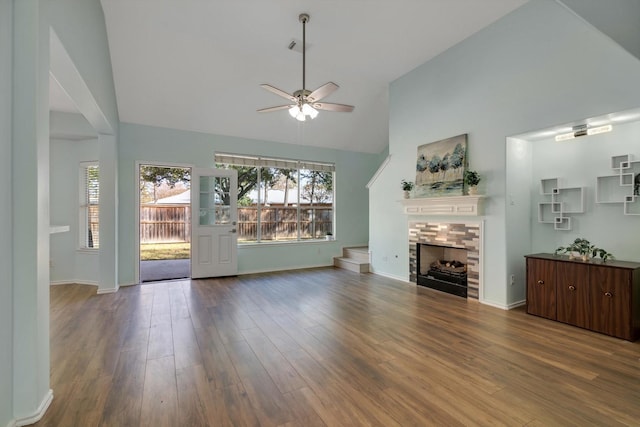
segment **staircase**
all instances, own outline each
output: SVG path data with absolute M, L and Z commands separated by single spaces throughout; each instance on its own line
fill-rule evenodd
M 369 273 L 369 253 L 367 245 L 360 247 L 349 247 L 343 248 L 343 257 L 334 257 L 334 267 L 341 268 L 360 273 Z

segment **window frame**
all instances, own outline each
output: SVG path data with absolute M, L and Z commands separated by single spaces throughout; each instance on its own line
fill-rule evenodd
M 100 167 L 98 161 L 83 161 L 79 163 L 79 183 L 78 187 L 79 193 L 79 210 L 77 251 L 95 252 L 99 251 L 100 245 L 98 232 L 97 244 L 89 245 L 89 234 L 88 232 L 91 221 L 89 212 L 91 206 L 96 206 L 98 211 L 97 218 L 98 229 L 99 229 L 100 219 L 99 210 L 100 212 L 100 190 L 99 185 Z M 97 168 L 98 174 L 98 186 L 97 193 L 98 203 L 91 203 L 89 194 L 88 183 L 88 169 L 93 167 Z
M 228 153 L 214 153 L 214 163 L 218 168 L 218 165 L 247 167 L 253 167 L 257 168 L 256 174 L 257 178 L 256 187 L 258 198 L 256 205 L 257 216 L 255 240 L 247 241 L 238 241 L 238 246 L 265 245 L 296 244 L 316 243 L 328 240 L 325 236 L 313 238 L 303 238 L 301 211 L 308 207 L 301 204 L 301 188 L 300 184 L 301 170 L 310 170 L 332 174 L 331 204 L 331 241 L 335 240 L 336 228 L 336 206 L 335 199 L 336 191 L 335 184 L 336 170 L 335 163 L 315 161 L 280 158 L 269 156 L 256 156 Z M 295 169 L 296 171 L 296 187 L 297 195 L 296 212 L 297 234 L 296 239 L 284 240 L 262 240 L 261 212 L 264 207 L 261 195 L 262 172 L 264 168 L 287 169 Z

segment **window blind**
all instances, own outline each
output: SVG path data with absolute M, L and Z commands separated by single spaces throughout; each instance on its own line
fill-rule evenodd
M 99 202 L 100 198 L 99 183 L 99 166 L 95 165 L 89 165 L 85 167 L 85 180 L 84 184 L 85 188 L 85 195 L 84 206 L 86 214 L 86 233 L 85 244 L 87 248 L 99 248 Z
M 283 169 L 303 169 L 327 172 L 335 172 L 335 165 L 331 163 L 325 163 L 309 161 L 260 157 L 245 156 L 241 155 L 216 153 L 215 158 L 215 162 L 219 164 L 228 164 L 238 166 L 269 167 Z

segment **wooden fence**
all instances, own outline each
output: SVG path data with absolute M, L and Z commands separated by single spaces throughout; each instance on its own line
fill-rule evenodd
M 181 242 L 189 242 L 191 231 L 190 223 L 191 215 L 189 205 L 142 205 L 140 215 L 140 243 Z M 298 239 L 297 220 L 297 207 L 275 207 L 261 207 L 260 214 L 260 224 L 261 240 L 265 241 L 286 240 L 294 240 Z M 333 232 L 333 208 L 330 206 L 300 207 L 300 239 L 321 239 L 329 232 Z M 257 207 L 240 207 L 238 211 L 238 221 L 237 228 L 239 241 L 256 241 L 257 237 L 258 221 Z
M 191 212 L 190 205 L 142 205 L 140 211 L 140 243 L 190 242 L 191 234 Z
M 277 207 L 272 206 L 268 207 L 261 207 L 260 214 L 261 241 L 294 240 L 298 239 L 297 220 L 297 207 Z M 317 207 L 305 207 L 300 208 L 300 239 L 317 239 L 324 238 L 327 232 L 333 232 L 333 208 L 329 206 Z M 258 224 L 257 207 L 243 207 L 238 209 L 238 241 L 256 241 Z

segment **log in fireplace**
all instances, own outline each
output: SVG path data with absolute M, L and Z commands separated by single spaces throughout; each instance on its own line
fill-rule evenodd
M 417 284 L 423 286 L 466 298 L 467 296 L 467 250 L 465 249 L 434 245 L 417 243 L 416 251 L 417 273 Z

